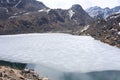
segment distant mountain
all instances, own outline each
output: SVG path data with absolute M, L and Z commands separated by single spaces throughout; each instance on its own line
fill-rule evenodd
M 0 0 L 0 7 L 9 8 L 7 9 L 12 8 L 10 7 L 15 8 L 22 9 L 32 11 L 38 9 L 48 8 L 41 2 L 39 2 L 35 0 Z M 8 10 L 8 11 L 9 11 L 10 10 Z
M 13 16 L 20 15 L 29 11 L 38 11 L 36 10 L 47 8 L 42 2 L 39 2 L 35 0 L 0 0 L 0 20 L 6 19 L 11 16 Z
M 108 17 L 109 15 L 120 12 L 120 6 L 115 7 L 111 9 L 107 7 L 108 8 L 103 8 L 96 6 L 94 7 L 93 7 L 86 9 L 86 11 L 91 17 L 96 18 L 104 18 L 104 19 Z
M 1 9 L 0 13 L 1 17 L 0 20 L 0 34 L 12 34 L 23 33 L 40 32 L 67 32 L 71 33 L 78 29 L 79 28 L 84 26 L 87 25 L 92 22 L 93 19 L 85 12 L 81 6 L 77 4 L 72 6 L 71 8 L 67 10 L 59 9 L 51 9 L 47 7 L 41 2 L 39 2 L 35 0 L 6 0 L 6 2 L 2 2 L 2 0 L 1 1 L 0 6 L 1 4 L 0 11 Z M 9 2 L 10 1 L 12 2 Z

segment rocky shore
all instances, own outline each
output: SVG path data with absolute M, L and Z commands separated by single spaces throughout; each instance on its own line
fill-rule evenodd
M 33 70 L 31 69 L 27 69 L 27 68 L 23 70 L 17 69 L 12 68 L 7 66 L 0 66 L 0 80 L 48 80 L 48 78 L 40 76 Z
M 41 76 L 38 74 L 32 69 L 30 69 L 26 68 L 26 65 L 28 64 L 23 63 L 19 63 L 11 62 L 0 60 L 0 80 L 48 80 L 48 78 Z

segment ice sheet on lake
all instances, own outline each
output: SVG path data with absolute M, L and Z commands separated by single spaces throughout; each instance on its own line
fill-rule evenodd
M 0 59 L 8 60 L 16 62 L 22 62 L 33 63 L 42 64 L 59 70 L 68 71 L 73 71 L 71 72 L 78 71 L 85 72 L 94 71 L 99 70 L 97 71 L 104 70 L 120 70 L 120 49 L 109 45 L 105 44 L 93 39 L 92 37 L 88 36 L 75 36 L 67 34 L 51 33 L 48 33 L 44 34 L 30 34 L 14 35 L 0 36 Z

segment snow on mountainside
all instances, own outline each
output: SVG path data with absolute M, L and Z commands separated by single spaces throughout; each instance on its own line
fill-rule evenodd
M 47 7 L 41 2 L 34 0 L 0 0 L 0 20 L 8 19 L 10 17 L 15 15 L 13 14 L 17 14 L 15 16 L 21 15 L 25 13 L 33 11 L 31 12 L 36 11 L 38 11 L 36 10 L 47 8 L 45 9 L 49 8 Z
M 86 11 L 91 17 L 96 18 L 107 18 L 109 15 L 120 12 L 120 6 L 117 6 L 111 9 L 107 7 L 108 8 L 103 8 L 96 6 L 94 7 L 93 7 L 86 9 Z
M 49 33 L 45 33 L 47 34 L 30 34 L 12 35 L 0 36 L 0 59 L 5 60 L 16 62 L 32 63 L 37 64 L 48 66 L 61 71 L 74 72 L 74 71 L 81 72 L 97 71 L 106 70 L 120 70 L 120 66 L 119 61 L 120 63 L 120 57 L 119 55 L 120 49 L 108 45 L 100 42 L 101 41 L 94 40 L 92 37 L 88 36 L 75 36 L 67 34 Z
M 47 8 L 43 3 L 35 0 L 0 0 L 0 7 L 4 7 L 9 9 L 9 8 L 13 7 L 12 8 L 27 9 L 28 10 L 31 8 L 31 10 L 34 9 L 36 10 L 37 9 Z M 28 8 L 29 8 L 29 9 L 28 9 Z
M 93 21 L 93 19 L 85 12 L 81 6 L 77 4 L 78 5 L 73 5 L 70 9 L 66 10 L 62 9 L 52 9 L 48 8 L 41 2 L 39 2 L 35 0 L 30 0 L 32 1 L 26 0 L 22 0 L 22 1 L 16 9 L 13 4 L 11 8 L 7 2 L 6 1 L 5 6 L 4 3 L 0 3 L 0 4 L 4 5 L 1 7 L 0 8 L 0 34 L 17 34 L 24 33 L 47 32 L 62 32 L 71 33 L 73 32 L 82 26 L 88 25 L 89 23 Z M 9 8 L 11 9 L 9 10 L 8 10 Z M 16 0 L 18 1 L 20 0 Z M 6 10 L 7 8 L 7 11 Z

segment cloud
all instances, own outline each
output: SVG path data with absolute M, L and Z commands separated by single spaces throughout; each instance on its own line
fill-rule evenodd
M 84 9 L 94 6 L 99 6 L 103 8 L 108 7 L 112 8 L 113 7 L 120 5 L 120 0 L 38 0 L 44 3 L 46 5 L 51 8 L 61 8 L 66 9 L 70 8 L 73 4 L 80 4 Z

